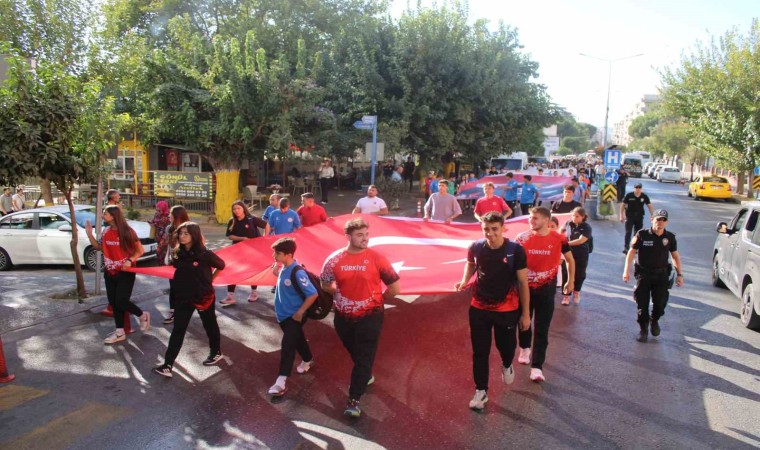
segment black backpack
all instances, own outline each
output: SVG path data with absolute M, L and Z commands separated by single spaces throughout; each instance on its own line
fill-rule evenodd
M 305 300 L 306 296 L 296 279 L 296 275 L 299 270 L 303 270 L 317 291 L 317 298 L 307 311 L 306 316 L 311 319 L 320 320 L 324 319 L 331 311 L 333 306 L 333 295 L 322 289 L 320 278 L 315 274 L 305 269 L 304 265 L 299 265 L 292 269 L 290 278 L 292 286 L 294 286 L 300 297 Z
M 587 242 L 588 246 L 588 252 L 589 254 L 593 253 L 594 243 L 593 238 L 593 234 L 588 240 Z

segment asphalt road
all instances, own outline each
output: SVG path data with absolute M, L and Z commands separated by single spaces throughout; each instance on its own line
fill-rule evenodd
M 274 319 L 271 293 L 260 287 L 261 301 L 246 304 L 247 288 L 239 288 L 239 304 L 218 311 L 225 360 L 217 367 L 202 367 L 208 348 L 200 320 L 194 317 L 171 381 L 149 373 L 166 349 L 170 328 L 160 324 L 160 316 L 169 309 L 166 295 L 155 295 L 164 280 L 142 280 L 136 294 L 141 306 L 153 314 L 153 328 L 146 334 L 134 333 L 125 344 L 104 348 L 102 338 L 114 327 L 111 321 L 92 312 L 92 303 L 55 320 L 19 317 L 27 327 L 6 326 L 3 338 L 8 365 L 18 380 L 0 387 L 0 448 L 257 448 L 628 448 L 750 448 L 760 446 L 760 333 L 743 328 L 738 318 L 739 301 L 727 291 L 710 286 L 710 259 L 717 221 L 730 218 L 739 205 L 687 199 L 684 188 L 644 180 L 644 190 L 657 206 L 670 210 L 669 230 L 676 233 L 685 268 L 685 287 L 672 290 L 660 337 L 638 344 L 632 286 L 622 282 L 623 225 L 615 221 L 593 221 L 595 245 L 580 306 L 556 306 L 545 370 L 547 381 L 540 385 L 528 381 L 528 367 L 516 364 L 516 383 L 507 387 L 500 382 L 498 356 L 493 349 L 489 401 L 483 414 L 469 410 L 467 404 L 473 393 L 466 295 L 407 297 L 394 301 L 388 311 L 374 374 L 377 380 L 363 400 L 364 416 L 356 422 L 342 417 L 351 365 L 328 320 L 306 325 L 316 364 L 311 373 L 290 377 L 286 398 L 272 403 L 265 392 L 277 376 L 281 332 Z M 0 274 L 0 283 L 7 287 L 62 275 L 65 269 L 35 268 Z M 1 313 L 16 309 L 5 295 L 0 303 Z M 50 300 L 40 299 L 39 310 L 54 308 Z

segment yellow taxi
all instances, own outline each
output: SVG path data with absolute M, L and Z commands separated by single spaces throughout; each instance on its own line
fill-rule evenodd
M 693 197 L 697 200 L 704 198 L 724 199 L 730 201 L 733 197 L 730 184 L 725 177 L 709 175 L 698 176 L 694 181 L 689 184 L 688 193 L 688 197 Z

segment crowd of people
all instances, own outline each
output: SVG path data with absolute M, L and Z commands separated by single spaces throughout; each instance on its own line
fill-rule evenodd
M 488 401 L 489 354 L 493 338 L 502 359 L 502 382 L 510 385 L 515 379 L 513 360 L 531 367 L 529 379 L 537 383 L 547 380 L 543 368 L 546 359 L 557 286 L 561 286 L 561 305 L 579 304 L 594 240 L 583 203 L 584 178 L 576 178 L 564 188 L 562 198 L 549 207 L 536 205 L 539 196 L 528 175 L 520 186 L 509 173 L 505 197 L 494 196 L 494 183 L 483 183 L 483 196 L 474 203 L 473 214 L 480 224 L 483 237 L 469 246 L 461 281 L 455 284 L 456 291 L 471 291 L 469 317 L 475 391 L 468 407 L 481 411 Z M 345 249 L 325 261 L 316 283 L 296 260 L 296 241 L 285 235 L 272 245 L 273 254 L 272 272 L 278 279 L 272 290 L 277 321 L 283 333 L 279 371 L 268 393 L 275 397 L 287 393 L 287 381 L 295 367 L 298 374 L 308 373 L 316 361 L 305 335 L 306 314 L 321 290 L 332 296 L 335 330 L 353 364 L 344 415 L 355 418 L 362 414 L 360 401 L 368 386 L 374 382 L 373 367 L 384 318 L 384 303 L 399 294 L 401 279 L 386 257 L 368 247 L 370 226 L 362 218 L 352 218 L 343 224 L 347 242 Z M 193 312 L 197 310 L 209 341 L 209 356 L 201 363 L 212 366 L 222 359 L 220 332 L 216 319 L 213 281 L 226 264 L 207 247 L 199 225 L 190 221 L 185 207 L 158 202 L 152 224 L 157 230 L 159 263 L 173 266 L 175 270 L 169 293 L 170 312 L 163 324 L 174 324 L 163 364 L 153 369 L 156 374 L 170 378 Z M 677 286 L 683 285 L 682 269 L 674 234 L 665 230 L 668 214 L 666 210 L 655 211 L 638 183 L 623 199 L 620 219 L 626 223 L 626 264 L 623 280 L 628 283 L 631 266 L 638 284 L 634 290 L 641 332 L 636 339 L 644 343 L 650 330 L 655 337 L 660 333 L 659 321 L 667 304 L 668 280 L 674 271 Z M 104 252 L 107 295 L 117 328 L 103 340 L 107 345 L 125 341 L 125 312 L 137 317 L 143 332 L 150 328 L 150 315 L 130 301 L 135 275 L 123 269 L 132 267 L 144 251 L 134 232 L 127 224 L 118 203 L 118 192 L 109 192 L 109 204 L 102 213 L 105 227 L 100 241 L 94 237 L 91 223 L 85 228 L 92 245 Z M 283 235 L 330 220 L 311 192 L 306 192 L 296 210 L 291 209 L 290 199 L 274 193 L 261 217 L 256 217 L 242 201 L 233 202 L 225 234 L 233 245 L 265 235 Z M 431 176 L 427 186 L 431 191 L 424 208 L 424 221 L 435 220 L 450 223 L 463 213 L 446 180 Z M 388 207 L 373 184 L 353 208 L 352 213 L 387 215 Z M 504 237 L 505 221 L 518 207 L 528 215 L 529 229 L 512 240 Z M 228 296 L 219 302 L 222 307 L 235 304 L 235 285 L 227 287 Z M 653 227 L 642 231 L 644 205 L 648 205 Z M 251 286 L 248 302 L 258 301 L 257 286 Z M 571 219 L 561 225 L 554 214 L 569 214 Z M 401 167 L 392 174 L 404 174 Z M 650 299 L 654 307 L 649 314 Z

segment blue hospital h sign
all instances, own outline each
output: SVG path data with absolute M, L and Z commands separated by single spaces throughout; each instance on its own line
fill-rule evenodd
M 608 169 L 619 169 L 621 165 L 622 161 L 622 150 L 609 149 L 605 150 L 604 157 L 604 166 Z

